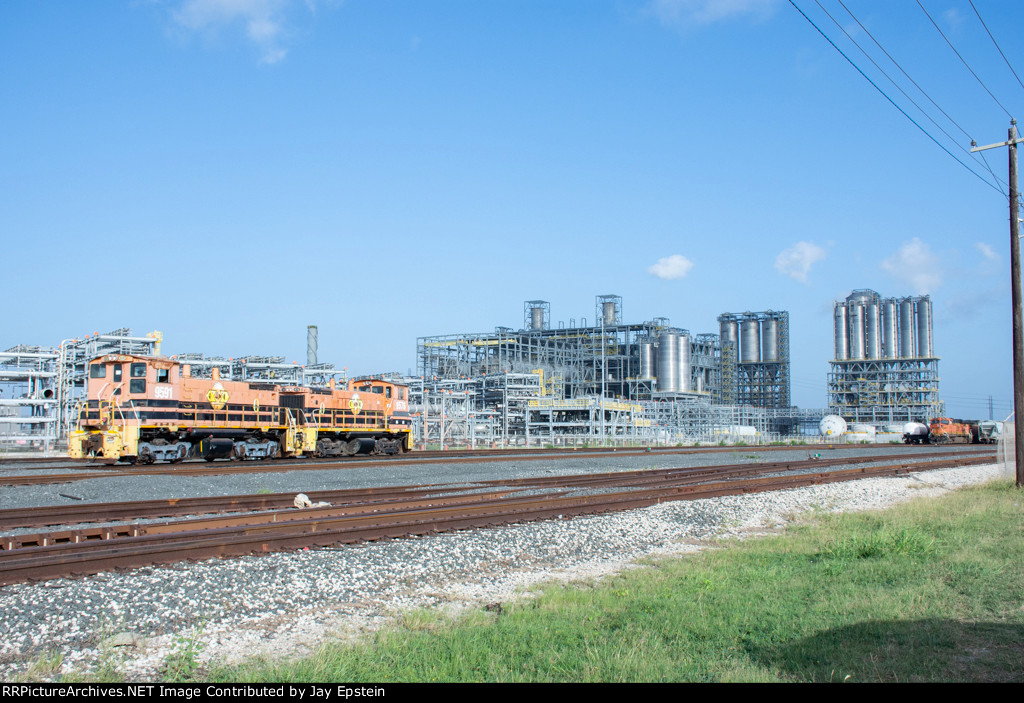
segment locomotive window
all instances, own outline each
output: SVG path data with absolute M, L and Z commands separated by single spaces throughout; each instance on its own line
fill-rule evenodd
M 392 396 L 392 388 L 390 387 L 385 387 L 385 397 L 387 398 L 391 398 Z
M 158 369 L 156 373 L 156 378 L 157 382 L 162 383 L 169 383 L 169 371 L 165 369 Z
M 121 380 L 122 376 L 122 364 L 113 364 L 113 379 L 115 382 Z
M 90 378 L 106 378 L 106 366 L 101 363 L 97 363 L 90 366 Z
M 146 365 L 143 363 L 132 363 L 130 366 L 130 374 L 132 378 L 145 378 L 146 374 Z
M 373 386 L 373 393 L 378 394 L 382 394 L 384 390 L 382 386 Z
M 129 393 L 146 393 L 146 379 L 131 379 L 129 385 Z

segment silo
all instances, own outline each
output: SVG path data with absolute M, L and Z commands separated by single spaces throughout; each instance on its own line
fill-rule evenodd
M 723 345 L 728 342 L 738 344 L 738 322 L 735 320 L 723 320 L 720 324 L 720 334 L 722 346 Z
M 880 314 L 879 305 L 875 302 L 870 302 L 865 307 L 865 331 L 866 347 L 865 351 L 867 359 L 877 359 L 881 357 L 880 321 Z
M 896 302 L 895 298 L 890 298 L 883 301 L 881 313 L 882 327 L 882 337 L 883 353 L 886 358 L 897 358 L 897 325 Z
M 692 391 L 692 387 L 691 368 L 692 364 L 691 355 L 691 347 L 689 335 L 683 334 L 678 337 L 679 361 L 679 390 L 683 392 L 688 392 Z
M 864 316 L 864 306 L 856 302 L 850 302 L 848 306 L 849 332 L 849 359 L 861 359 L 865 358 L 865 339 Z
M 932 332 L 932 316 L 930 298 L 925 296 L 918 299 L 917 306 L 917 356 L 923 358 L 931 358 L 933 355 Z
M 764 319 L 761 325 L 762 361 L 767 362 L 773 362 L 778 361 L 778 321 L 775 319 Z
M 673 332 L 664 332 L 659 336 L 658 359 L 658 380 L 657 387 L 659 391 L 679 391 L 679 335 Z
M 614 301 L 606 301 L 602 303 L 602 317 L 605 326 L 614 326 L 616 323 L 616 305 Z
M 655 377 L 655 368 L 654 345 L 650 340 L 644 339 L 639 342 L 639 353 L 640 375 L 640 379 L 650 379 Z
M 899 345 L 901 358 L 910 358 L 914 356 L 915 352 L 914 325 L 914 306 L 912 298 L 906 298 L 899 301 Z
M 840 304 L 835 304 L 834 312 L 835 358 L 838 360 L 845 360 L 849 358 L 848 332 L 848 317 L 846 305 Z
M 538 306 L 530 308 L 531 320 L 531 330 L 544 330 L 544 308 L 542 307 Z
M 756 363 L 760 361 L 760 323 L 756 320 L 745 320 L 741 323 L 740 354 L 739 359 L 741 363 Z

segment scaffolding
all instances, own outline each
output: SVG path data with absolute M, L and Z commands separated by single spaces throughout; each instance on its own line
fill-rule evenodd
M 50 450 L 58 439 L 57 359 L 59 354 L 55 348 L 26 345 L 19 345 L 0 353 L 0 450 L 29 449 Z

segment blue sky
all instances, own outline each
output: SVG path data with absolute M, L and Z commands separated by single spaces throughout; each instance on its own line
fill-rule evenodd
M 550 300 L 552 323 L 594 319 L 594 296 L 619 294 L 627 323 L 663 317 L 695 333 L 716 331 L 721 312 L 789 310 L 794 401 L 803 407 L 823 407 L 832 348 L 832 302 L 861 287 L 887 296 L 932 295 L 942 397 L 951 415 L 987 417 L 990 394 L 1002 418 L 1012 402 L 1007 200 L 985 168 L 962 151 L 974 137 L 980 145 L 1003 141 L 1024 94 L 967 0 L 924 0 L 923 6 L 1006 111 L 966 69 L 914 0 L 843 0 L 852 13 L 959 127 L 950 124 L 883 56 L 837 0 L 796 0 L 796 4 L 930 134 L 983 177 L 968 172 L 887 101 L 785 0 L 109 0 L 97 3 L 13 0 L 0 4 L 0 221 L 6 255 L 1 263 L 8 299 L 0 345 L 43 344 L 123 326 L 163 332 L 165 353 L 277 354 L 304 360 L 306 324 L 319 325 L 320 358 L 359 373 L 414 369 L 416 337 L 523 326 L 523 300 Z M 1009 25 L 1019 1 L 973 0 L 1013 68 L 1024 72 L 1024 49 Z M 826 8 L 951 136 L 949 140 L 880 74 L 822 10 Z M 1006 181 L 1006 149 L 985 152 L 991 169 Z

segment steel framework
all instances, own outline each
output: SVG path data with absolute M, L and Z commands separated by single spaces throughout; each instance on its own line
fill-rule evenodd
M 721 401 L 726 404 L 745 405 L 768 408 L 789 408 L 791 404 L 789 317 L 788 311 L 767 311 L 760 312 L 726 313 L 719 316 L 721 347 Z
M 48 451 L 58 438 L 57 362 L 58 354 L 55 348 L 25 345 L 17 345 L 0 354 L 0 449 L 29 447 Z
M 850 422 L 876 423 L 916 421 L 925 422 L 944 413 L 944 405 L 939 397 L 938 358 L 934 353 L 931 304 L 930 297 L 883 298 L 872 289 L 853 290 L 846 300 L 834 302 L 834 324 L 835 354 L 828 377 L 828 410 Z

